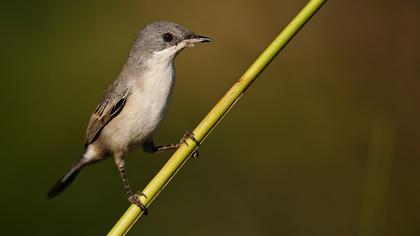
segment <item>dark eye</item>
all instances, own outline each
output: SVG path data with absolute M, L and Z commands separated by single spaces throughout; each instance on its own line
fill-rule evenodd
M 163 36 L 164 41 L 167 42 L 171 42 L 173 39 L 173 35 L 170 33 L 165 33 Z

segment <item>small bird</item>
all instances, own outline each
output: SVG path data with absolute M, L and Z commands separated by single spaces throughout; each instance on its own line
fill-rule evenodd
M 175 81 L 174 60 L 178 53 L 187 47 L 192 47 L 195 43 L 211 42 L 210 38 L 197 35 L 191 31 L 175 23 L 167 21 L 156 21 L 148 25 L 140 31 L 131 48 L 127 59 L 117 79 L 111 83 L 99 104 L 94 111 L 88 124 L 85 141 L 85 151 L 79 160 L 75 162 L 62 178 L 51 188 L 47 195 L 48 199 L 54 197 L 60 193 L 71 183 L 82 168 L 86 166 L 113 156 L 122 179 L 124 188 L 128 196 L 128 200 L 142 209 L 147 210 L 139 199 L 138 194 L 133 192 L 129 184 L 125 170 L 124 155 L 131 150 L 142 147 L 145 152 L 153 153 L 159 151 L 177 148 L 188 138 L 195 139 L 189 131 L 178 143 L 159 146 L 154 145 L 153 136 L 165 115 L 168 107 Z

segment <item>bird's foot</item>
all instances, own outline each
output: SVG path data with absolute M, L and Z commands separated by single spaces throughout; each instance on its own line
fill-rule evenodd
M 148 214 L 148 210 L 144 204 L 140 201 L 139 196 L 144 196 L 146 198 L 148 197 L 144 194 L 140 192 L 139 193 L 133 194 L 128 197 L 128 201 L 133 204 L 134 204 L 140 208 L 143 212 L 144 215 L 146 215 Z
M 197 148 L 200 144 L 196 139 L 194 135 L 191 131 L 186 131 L 186 132 L 182 138 L 181 137 L 180 144 L 184 143 L 188 146 L 189 146 L 187 142 L 188 139 L 190 139 L 194 141 L 197 145 Z M 192 154 L 192 156 L 196 158 L 197 157 L 199 156 L 199 153 L 197 149 L 195 149 Z

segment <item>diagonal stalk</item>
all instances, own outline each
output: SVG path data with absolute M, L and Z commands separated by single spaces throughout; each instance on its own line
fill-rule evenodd
M 274 40 L 257 59 L 242 76 L 224 96 L 193 131 L 196 140 L 201 144 L 204 140 L 223 118 L 235 104 L 247 89 L 257 77 L 268 65 L 281 50 L 317 11 L 327 0 L 310 0 L 307 4 L 298 14 Z M 187 143 L 180 146 L 158 173 L 151 181 L 142 192 L 149 198 L 140 195 L 140 199 L 145 206 L 149 206 L 180 169 L 197 147 L 197 143 L 188 138 Z M 124 214 L 109 232 L 108 236 L 121 235 L 125 235 L 144 212 L 135 205 L 131 205 Z

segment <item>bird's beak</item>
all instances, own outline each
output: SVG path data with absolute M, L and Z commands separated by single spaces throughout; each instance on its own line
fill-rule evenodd
M 192 35 L 188 39 L 184 39 L 183 42 L 186 42 L 188 44 L 193 44 L 200 43 L 211 42 L 213 41 L 209 38 L 205 36 L 194 35 L 194 34 Z

